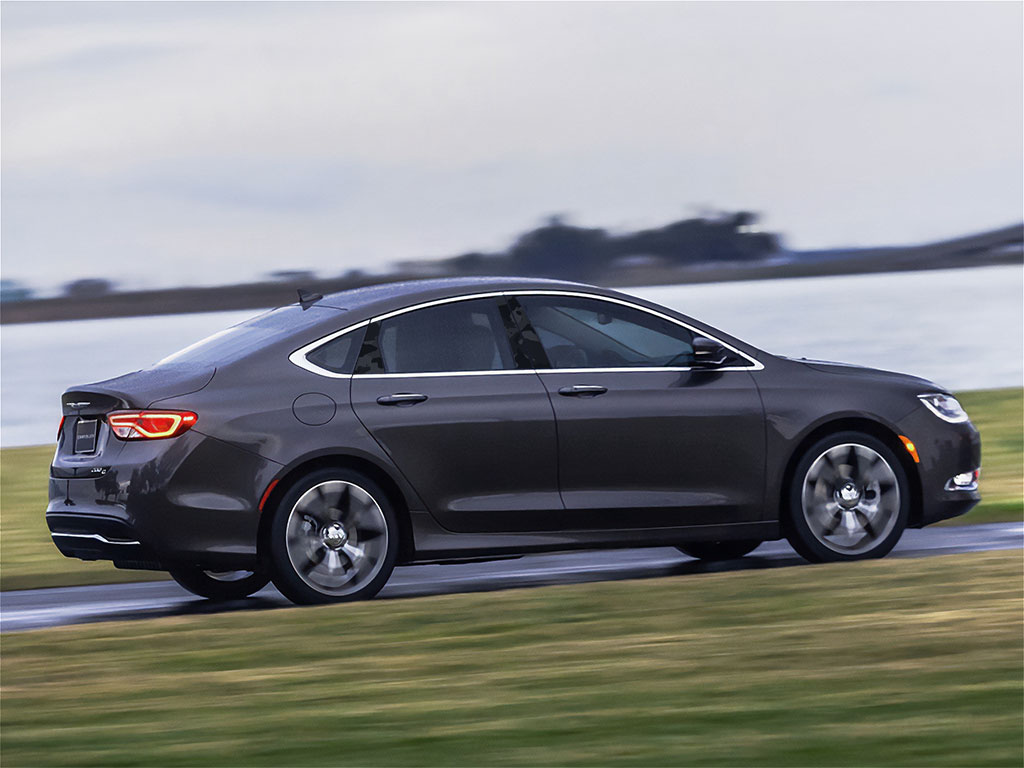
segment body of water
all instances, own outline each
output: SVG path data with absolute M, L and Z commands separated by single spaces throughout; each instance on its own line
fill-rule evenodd
M 1021 354 L 1024 347 L 1024 267 L 997 266 L 969 269 L 784 279 L 628 289 L 629 293 L 672 307 L 775 354 L 848 362 L 920 375 L 955 390 L 1021 386 L 1024 373 Z M 66 388 L 111 377 L 146 366 L 203 337 L 257 313 L 246 311 L 9 325 L 0 328 L 0 442 L 5 446 L 51 443 L 60 419 L 59 397 Z

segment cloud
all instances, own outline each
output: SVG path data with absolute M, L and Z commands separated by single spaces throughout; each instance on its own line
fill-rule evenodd
M 700 203 L 759 209 L 798 246 L 911 241 L 999 225 L 1019 218 L 1021 207 L 1021 6 L 1014 4 L 604 4 L 265 3 L 25 4 L 3 5 L 3 265 L 5 276 L 37 279 L 40 271 L 78 276 L 104 269 L 162 283 L 188 276 L 203 283 L 248 276 L 284 266 L 314 267 L 327 274 L 389 261 L 497 247 L 550 211 L 567 211 L 584 224 L 659 224 Z

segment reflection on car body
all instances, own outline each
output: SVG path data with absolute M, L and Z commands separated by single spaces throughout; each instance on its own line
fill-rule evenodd
M 399 283 L 345 292 L 273 310 L 206 339 L 141 372 L 68 390 L 52 471 L 47 521 L 58 548 L 67 556 L 111 560 L 120 567 L 165 569 L 191 591 L 214 598 L 244 597 L 271 579 L 286 596 L 300 603 L 367 598 L 381 588 L 396 564 L 482 558 L 582 548 L 672 545 L 709 560 L 743 556 L 763 541 L 787 537 L 805 558 L 821 561 L 884 556 L 905 529 L 964 513 L 978 501 L 979 436 L 951 394 L 924 380 L 895 373 L 773 356 L 670 309 L 602 288 L 545 280 L 482 278 Z M 107 480 L 90 475 L 98 465 L 111 469 Z

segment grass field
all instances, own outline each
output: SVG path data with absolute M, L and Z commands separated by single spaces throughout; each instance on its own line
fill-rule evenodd
M 52 544 L 44 521 L 48 468 L 54 450 L 51 446 L 0 450 L 0 590 L 153 579 L 162 577 L 159 573 L 140 571 L 122 571 L 105 562 L 91 563 L 63 558 Z M 1024 496 L 1024 394 L 1020 388 L 962 394 L 962 399 L 983 437 L 982 504 L 966 516 L 949 522 L 950 525 L 1022 519 Z
M 148 580 L 166 578 L 166 574 L 153 572 L 120 570 L 108 562 L 89 562 L 63 557 L 52 543 L 44 518 L 46 506 L 49 467 L 54 451 L 53 445 L 0 449 L 0 590 Z
M 291 609 L 105 623 L 3 636 L 0 762 L 4 765 L 679 765 L 1020 766 L 1024 757 L 1022 606 L 1022 553 L 1017 551 L 729 573 Z
M 982 460 L 983 468 L 981 482 L 982 503 L 966 516 L 945 524 L 964 524 L 1010 520 L 1021 520 L 1024 515 L 1024 389 L 1003 389 L 957 394 L 982 436 Z

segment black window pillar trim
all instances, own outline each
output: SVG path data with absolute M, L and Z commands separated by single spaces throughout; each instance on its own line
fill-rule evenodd
M 380 321 L 374 320 L 368 325 L 353 373 L 357 375 L 380 374 L 386 373 L 379 341 Z
M 551 367 L 545 351 L 536 332 L 530 323 L 525 310 L 515 296 L 505 295 L 498 299 L 499 311 L 506 329 L 516 367 L 520 370 L 531 370 Z

